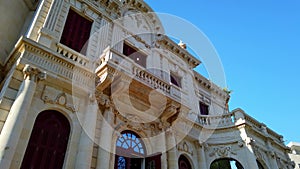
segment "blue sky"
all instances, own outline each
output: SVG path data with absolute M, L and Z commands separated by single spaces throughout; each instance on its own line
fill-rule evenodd
M 293 141 L 300 142 L 300 111 L 297 106 L 300 106 L 300 0 L 289 0 L 285 1 L 281 0 L 253 0 L 249 1 L 241 0 L 228 0 L 224 1 L 218 0 L 189 0 L 185 1 L 163 0 L 145 0 L 154 11 L 175 15 L 189 21 L 199 28 L 209 39 L 217 51 L 222 62 L 226 76 L 227 85 L 229 89 L 234 91 L 231 95 L 230 110 L 240 107 L 259 121 L 264 123 L 279 134 L 283 135 L 286 142 Z

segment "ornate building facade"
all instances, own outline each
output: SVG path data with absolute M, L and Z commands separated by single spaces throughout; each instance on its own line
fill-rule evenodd
M 295 164 L 295 169 L 299 169 L 300 167 L 300 143 L 296 142 L 291 142 L 286 145 L 289 147 L 290 147 L 291 151 L 289 154 L 289 155 L 291 159 Z
M 149 6 L 141 0 L 18 0 L 12 1 L 4 0 L 0 6 L 8 6 L 0 12 L 8 18 L 0 28 L 1 36 L 0 67 L 1 71 L 0 116 L 0 168 L 7 169 L 51 168 L 80 169 L 219 169 L 292 169 L 293 165 L 288 155 L 290 149 L 284 145 L 283 137 L 239 109 L 228 111 L 229 93 L 211 82 L 193 69 L 202 63 L 186 50 L 184 44 L 177 44 L 164 34 L 161 22 Z

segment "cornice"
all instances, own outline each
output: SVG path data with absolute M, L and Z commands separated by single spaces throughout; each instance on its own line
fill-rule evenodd
M 171 50 L 170 51 L 178 56 L 184 60 L 191 68 L 195 68 L 197 66 L 202 62 L 200 61 L 188 52 L 187 50 L 183 49 L 179 46 L 172 40 L 166 36 L 163 36 L 162 38 L 158 40 L 158 43 L 167 49 Z

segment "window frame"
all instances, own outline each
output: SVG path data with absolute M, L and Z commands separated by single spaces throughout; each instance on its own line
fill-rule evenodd
M 124 41 L 123 44 L 122 54 L 129 58 L 137 64 L 143 67 L 143 68 L 147 68 L 147 60 L 148 56 L 147 54 L 130 43 L 126 41 Z M 133 51 L 129 52 L 125 52 L 125 47 L 127 47 L 127 51 L 129 49 Z M 140 59 L 141 58 L 143 59 Z
M 60 43 L 75 51 L 84 55 L 86 55 L 88 50 L 89 42 L 89 38 L 90 38 L 94 23 L 94 20 L 83 14 L 83 13 L 72 7 L 70 7 L 66 15 L 66 19 L 63 26 L 59 42 Z M 75 19 L 74 18 L 78 20 L 85 21 L 85 23 L 71 23 L 74 21 L 70 21 L 71 19 L 69 15 L 73 15 L 73 20 Z M 82 32 L 81 28 L 82 26 L 83 25 L 87 26 L 87 31 L 85 31 L 86 35 L 84 34 L 78 34 L 78 32 Z M 67 29 L 75 33 L 66 33 Z M 73 36 L 70 36 L 74 34 L 77 35 L 75 40 Z M 74 30 L 74 26 L 75 24 L 75 28 Z M 77 25 L 82 25 L 80 26 Z
M 170 74 L 170 82 L 171 84 L 176 86 L 180 88 L 182 88 L 182 77 L 177 73 L 171 71 Z
M 207 104 L 201 101 L 199 101 L 199 109 L 200 115 L 209 115 L 210 114 L 209 111 L 210 113 L 209 108 L 210 106 Z M 205 111 L 203 113 L 202 110 L 203 110 L 202 107 L 205 107 Z

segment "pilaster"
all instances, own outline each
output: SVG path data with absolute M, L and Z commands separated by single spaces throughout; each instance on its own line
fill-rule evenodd
M 203 144 L 201 144 L 197 141 L 195 141 L 196 148 L 197 154 L 198 168 L 205 169 L 207 169 L 207 166 L 205 152 L 205 148 Z
M 95 134 L 97 118 L 98 108 L 97 102 L 95 98 L 94 94 L 90 94 L 87 108 L 86 109 L 85 116 L 84 120 L 82 124 L 82 128 L 80 142 L 78 147 L 78 151 L 77 158 L 75 167 L 76 169 L 89 168 L 91 167 L 92 154 L 93 150 Z
M 166 132 L 166 143 L 167 157 L 168 169 L 178 169 L 178 152 L 176 146 L 176 142 L 174 132 L 171 128 L 168 128 Z
M 37 68 L 32 67 L 26 64 L 23 70 L 24 76 L 24 80 L 21 85 L 15 101 L 12 106 L 0 136 L 0 168 L 9 168 L 13 159 L 12 159 L 16 149 L 23 127 L 27 117 L 36 88 L 37 84 L 40 80 L 44 80 L 46 77 L 46 73 L 41 71 Z
M 105 102 L 104 106 L 105 106 L 104 112 L 103 114 L 103 118 L 101 126 L 101 133 L 99 141 L 98 155 L 97 160 L 97 164 L 96 168 L 99 169 L 109 169 L 110 167 L 110 160 L 112 149 L 111 150 L 112 145 L 113 133 L 112 123 L 113 113 L 113 109 L 109 104 L 109 102 Z

